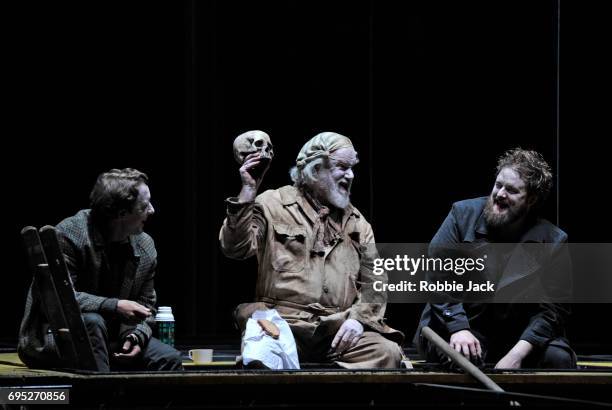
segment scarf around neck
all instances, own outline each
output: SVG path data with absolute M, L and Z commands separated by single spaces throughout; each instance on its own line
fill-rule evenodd
M 317 218 L 314 223 L 313 229 L 314 233 L 314 238 L 313 247 L 310 253 L 315 253 L 319 255 L 323 255 L 326 249 L 336 243 L 336 242 L 340 237 L 341 228 L 340 223 L 334 220 L 331 209 L 324 205 L 313 196 L 307 189 L 303 189 L 302 192 L 304 196 L 311 205 L 317 214 Z

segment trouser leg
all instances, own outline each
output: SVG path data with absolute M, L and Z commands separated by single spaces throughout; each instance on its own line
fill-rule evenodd
M 155 338 L 151 338 L 147 346 L 142 353 L 142 361 L 146 370 L 159 371 L 168 371 L 183 370 L 182 361 L 182 357 L 179 351 L 168 345 L 161 342 Z
M 543 348 L 541 350 L 537 350 L 527 357 L 523 364 L 523 367 L 530 368 L 557 369 L 575 369 L 577 366 L 575 353 L 567 343 L 556 338 Z
M 107 325 L 105 319 L 100 314 L 88 312 L 83 314 L 83 319 L 91 343 L 95 361 L 100 372 L 106 372 L 110 371 L 109 358 L 109 343 Z
M 334 362 L 342 367 L 352 369 L 379 368 L 399 368 L 403 355 L 401 348 L 398 344 L 386 338 L 377 332 L 365 331 L 362 336 L 354 347 L 349 349 L 342 354 Z

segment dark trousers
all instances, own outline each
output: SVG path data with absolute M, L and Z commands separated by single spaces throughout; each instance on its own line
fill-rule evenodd
M 534 348 L 531 352 L 522 362 L 522 368 L 565 369 L 575 369 L 577 366 L 575 353 L 564 338 L 559 338 L 553 340 L 541 348 Z M 471 360 L 480 367 L 492 367 L 514 346 L 507 343 L 490 341 L 481 334 L 474 330 L 470 330 L 480 342 L 482 350 L 482 361 Z M 455 367 L 448 360 L 446 355 L 421 335 L 419 339 L 420 343 L 418 349 L 422 356 L 424 356 L 427 362 L 444 364 L 450 367 Z M 448 343 L 449 337 L 444 337 Z
M 113 362 L 111 364 L 110 356 L 121 348 L 121 341 L 109 337 L 109 331 L 107 322 L 103 316 L 97 313 L 84 313 L 83 317 L 91 343 L 96 363 L 100 372 L 107 372 L 111 370 L 134 370 L 166 371 L 183 370 L 181 354 L 176 349 L 161 342 L 155 338 L 151 338 L 147 345 L 137 357 L 127 365 Z

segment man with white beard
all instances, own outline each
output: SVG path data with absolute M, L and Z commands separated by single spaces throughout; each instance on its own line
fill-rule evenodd
M 242 188 L 238 196 L 227 199 L 227 215 L 220 233 L 221 247 L 226 256 L 236 259 L 244 259 L 256 255 L 258 259 L 258 276 L 256 288 L 256 302 L 239 305 L 235 313 L 237 323 L 243 332 L 246 322 L 256 310 L 275 309 L 289 325 L 295 339 L 301 362 L 329 362 L 345 368 L 398 368 L 403 355 L 399 344 L 403 338 L 401 332 L 390 328 L 383 321 L 386 304 L 362 301 L 361 286 L 382 279 L 372 273 L 373 259 L 378 256 L 374 248 L 366 245 L 375 243 L 371 226 L 350 202 L 350 192 L 354 177 L 353 168 L 359 162 L 352 143 L 347 137 L 331 132 L 324 132 L 315 136 L 303 146 L 290 173 L 294 184 L 256 195 L 270 162 L 262 161 L 260 152 L 247 155 L 240 169 Z
M 569 312 L 566 305 L 555 303 L 510 303 L 506 304 L 464 303 L 428 303 L 423 311 L 415 342 L 422 355 L 430 362 L 446 362 L 444 355 L 420 334 L 422 327 L 429 326 L 449 342 L 450 346 L 476 363 L 490 362 L 497 368 L 576 368 L 576 357 L 565 336 L 565 326 Z M 455 244 L 488 243 L 523 244 L 565 244 L 567 240 L 566 232 L 544 219 L 538 218 L 537 212 L 551 190 L 552 178 L 550 167 L 538 152 L 517 148 L 506 152 L 499 158 L 496 178 L 490 196 L 456 202 L 431 242 L 430 250 L 449 248 Z M 517 293 L 532 283 L 542 283 L 542 278 L 551 273 L 555 284 L 564 283 L 563 270 L 556 268 L 568 266 L 565 262 L 553 266 L 551 260 L 560 261 L 565 255 L 561 252 L 542 264 L 523 252 L 523 247 L 516 245 L 511 258 L 505 259 L 495 273 L 499 292 L 503 285 Z M 561 246 L 555 247 L 542 245 L 542 249 L 567 249 Z

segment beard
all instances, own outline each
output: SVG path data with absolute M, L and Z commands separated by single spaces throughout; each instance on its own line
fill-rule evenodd
M 505 202 L 494 200 L 492 196 L 490 195 L 487 200 L 484 211 L 484 216 L 486 224 L 489 228 L 497 230 L 508 226 L 525 215 L 527 211 L 527 207 L 514 208 L 510 205 L 506 203 L 505 212 L 500 213 L 495 210 L 494 205 L 497 203 L 499 205 Z
M 350 203 L 350 190 L 344 190 L 340 188 L 337 184 L 333 184 L 328 191 L 328 195 L 327 200 L 330 204 L 339 209 L 343 210 L 347 208 Z
M 343 210 L 349 206 L 350 202 L 350 193 L 351 185 L 350 181 L 347 187 L 341 187 L 340 184 L 332 179 L 330 174 L 327 174 L 325 178 L 316 182 L 312 188 L 312 190 L 317 200 L 326 205 L 335 207 L 335 208 Z

